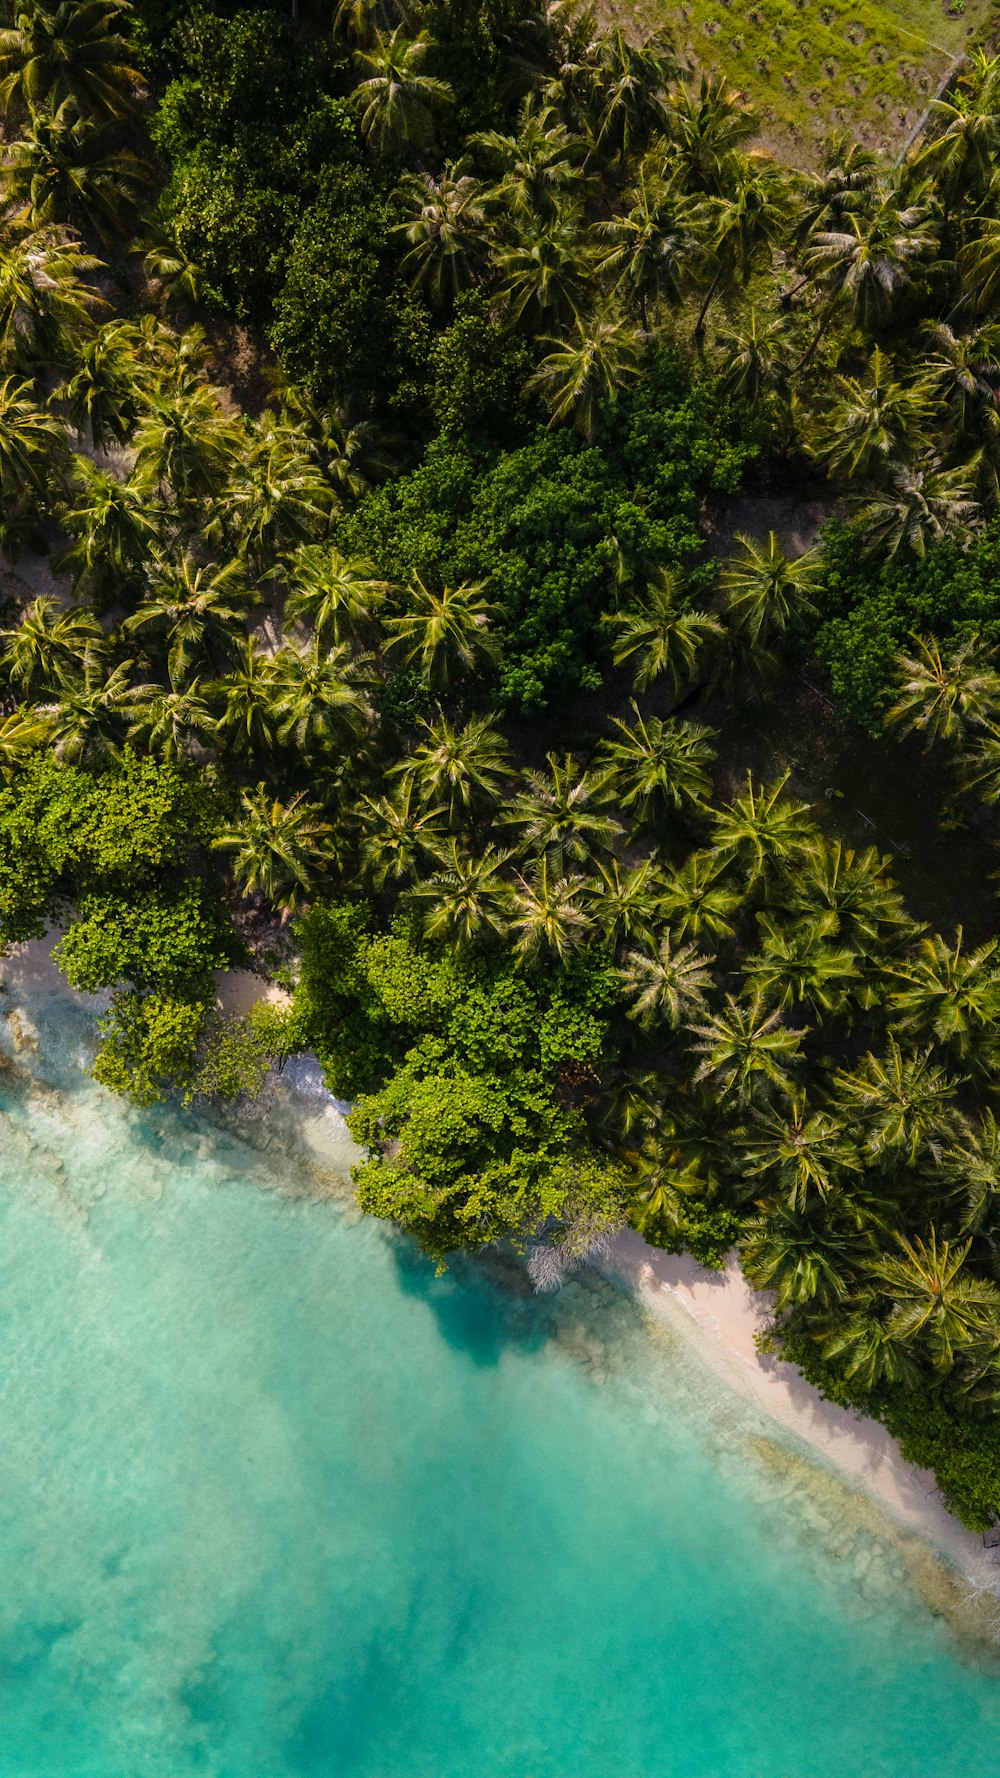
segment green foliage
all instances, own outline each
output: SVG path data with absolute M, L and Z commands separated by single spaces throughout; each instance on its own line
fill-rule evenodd
M 517 429 L 520 392 L 530 369 L 530 354 L 524 341 L 498 323 L 483 292 L 473 289 L 458 294 L 453 320 L 436 336 L 430 350 L 430 409 L 440 433 L 472 436 L 486 432 L 505 439 Z
M 504 1239 L 523 1245 L 533 1236 L 559 1232 L 565 1240 L 579 1225 L 615 1227 L 623 1220 L 625 1171 L 587 1148 L 579 1115 L 558 1106 L 544 1077 L 516 1064 L 499 1073 L 471 1073 L 439 1041 L 429 1040 L 416 1048 L 382 1093 L 361 1097 L 348 1122 L 355 1138 L 377 1152 L 357 1170 L 358 1200 L 367 1211 L 394 1219 L 441 1261 L 458 1246 L 479 1246 Z
M 388 348 L 389 322 L 386 306 L 386 208 L 368 173 L 362 168 L 331 169 L 318 200 L 303 212 L 290 242 L 269 339 L 291 375 L 309 386 L 323 399 L 346 395 L 354 387 L 382 381 Z
M 126 903 L 119 894 L 92 894 L 79 898 L 76 918 L 52 954 L 74 989 L 93 992 L 124 981 L 141 990 L 156 988 L 166 993 L 202 995 L 208 991 L 213 970 L 223 966 L 232 954 L 232 939 L 212 906 L 207 906 L 204 886 L 197 878 L 172 891 L 156 889 L 134 891 Z
M 334 905 L 315 904 L 294 927 L 302 961 L 294 1001 L 304 1043 L 317 1053 L 331 1091 L 349 1097 L 382 1079 L 392 1049 L 390 1028 L 378 1019 L 378 1008 L 364 969 L 370 936 L 371 910 L 361 902 L 344 902 Z
M 710 1270 L 721 1270 L 740 1233 L 742 1220 L 735 1212 L 724 1207 L 710 1207 L 695 1200 L 672 1218 L 654 1217 L 643 1220 L 642 1235 L 649 1244 L 671 1253 L 690 1252 L 699 1264 Z
M 823 536 L 822 575 L 816 599 L 822 615 L 812 645 L 830 675 L 838 702 L 857 721 L 877 735 L 882 732 L 884 712 L 896 695 L 894 657 L 907 649 L 909 633 L 929 632 L 943 642 L 975 631 L 991 640 L 1000 640 L 1000 624 L 995 591 L 1000 570 L 1000 528 L 992 524 L 965 550 L 948 542 L 930 547 L 923 559 L 915 562 L 890 561 L 880 564 L 862 556 L 853 529 L 835 521 Z
M 190 1085 L 196 1072 L 197 1046 L 209 1013 L 202 1002 L 175 998 L 167 994 L 142 994 L 129 990 L 113 995 L 110 1011 L 99 1021 L 100 1046 L 92 1071 L 95 1079 L 114 1092 L 128 1096 L 139 1106 L 153 1104 Z
M 597 1063 L 608 1040 L 608 1009 L 616 994 L 606 965 L 582 958 L 563 977 L 555 970 L 527 978 L 516 974 L 502 957 L 462 962 L 422 945 L 410 921 L 398 918 L 389 934 L 371 935 L 369 912 L 355 902 L 313 908 L 297 927 L 303 962 L 295 999 L 295 1016 L 303 1039 L 318 1050 L 331 1088 L 344 1094 L 362 1089 L 349 1122 L 356 1139 L 377 1150 L 359 1172 L 359 1199 L 370 1212 L 400 1221 L 439 1259 L 463 1242 L 475 1245 L 505 1237 L 523 1242 L 552 1220 L 561 1230 L 601 1213 L 619 1221 L 625 1173 L 590 1150 L 582 1114 L 560 1099 L 560 1066 L 570 1062 Z
M 338 166 L 358 161 L 357 132 L 338 90 L 342 85 L 332 44 L 315 38 L 307 44 L 293 32 L 288 14 L 250 6 L 228 19 L 206 9 L 194 8 L 175 33 L 177 75 L 165 90 L 151 126 L 155 142 L 172 169 L 162 203 L 163 212 L 184 251 L 202 267 L 205 292 L 212 300 L 257 323 L 267 323 L 283 287 L 285 266 L 304 211 L 335 179 Z
M 148 886 L 158 875 L 180 870 L 210 835 L 218 819 L 219 791 L 214 776 L 126 754 L 118 765 L 100 774 L 60 764 L 48 754 L 35 754 L 0 795 L 0 943 L 38 936 L 60 907 L 86 894 L 122 896 Z
M 357 902 L 314 905 L 295 928 L 302 959 L 294 1003 L 304 1042 L 317 1051 L 332 1089 L 346 1096 L 382 1084 L 413 1043 L 432 1033 L 473 1072 L 497 1070 L 513 1057 L 551 1080 L 563 1062 L 596 1062 L 607 1040 L 610 1012 L 618 992 L 605 961 L 584 954 L 564 970 L 541 970 L 526 979 L 512 968 L 505 957 L 460 959 L 422 944 L 411 917 L 398 914 L 388 935 L 371 933 L 372 910 Z
M 213 1017 L 206 1024 L 199 1048 L 198 1065 L 187 1090 L 187 1097 L 209 1097 L 228 1100 L 259 1095 L 270 1068 L 276 1065 L 280 1068 L 300 1042 L 291 1008 L 275 1006 L 262 1001 L 255 1004 L 245 1016 Z
M 370 555 L 388 578 L 405 583 L 413 572 L 430 582 L 487 581 L 500 610 L 501 691 L 504 701 L 530 711 L 545 708 L 555 696 L 600 683 L 597 661 L 601 623 L 620 564 L 633 573 L 656 562 L 686 568 L 693 586 L 708 575 L 697 566 L 703 549 L 697 521 L 699 501 L 709 490 L 733 491 L 757 446 L 706 385 L 693 385 L 676 358 L 660 354 L 637 392 L 621 399 L 594 444 L 586 444 L 571 432 L 533 428 L 526 443 L 496 453 L 456 435 L 434 440 L 417 469 L 367 496 L 342 529 L 342 548 Z

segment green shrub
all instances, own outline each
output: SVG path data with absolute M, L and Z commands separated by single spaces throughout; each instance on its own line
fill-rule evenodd
M 504 703 L 530 711 L 545 709 L 555 697 L 600 684 L 601 616 L 614 602 L 618 565 L 641 574 L 653 563 L 677 564 L 695 585 L 712 577 L 711 565 L 703 566 L 698 504 L 709 491 L 732 491 L 757 447 L 749 431 L 739 438 L 739 418 L 721 405 L 709 385 L 693 384 L 677 360 L 661 353 L 652 362 L 640 388 L 611 411 L 596 442 L 587 444 L 570 431 L 533 426 L 525 442 L 499 451 L 487 441 L 452 433 L 432 441 L 419 467 L 366 497 L 342 527 L 342 547 L 372 556 L 389 578 L 404 584 L 414 571 L 429 582 L 487 581 L 501 612 L 496 627 L 501 640 L 500 694 Z
M 88 895 L 79 900 L 76 919 L 54 949 L 53 957 L 73 988 L 91 993 L 124 981 L 141 990 L 156 988 L 168 993 L 208 994 L 214 969 L 222 967 L 232 954 L 232 936 L 206 898 L 202 882 L 193 879 L 176 890 L 146 890 L 133 893 L 126 903 L 117 895 Z
M 165 994 L 142 994 L 130 990 L 113 995 L 110 1011 L 98 1022 L 100 1045 L 92 1072 L 95 1079 L 114 1092 L 130 1097 L 139 1106 L 154 1104 L 189 1086 L 196 1071 L 198 1043 L 208 1017 L 208 1009 L 203 1002 L 174 998 Z
M 830 677 L 839 703 L 851 717 L 874 733 L 881 733 L 883 714 L 895 695 L 894 657 L 908 646 L 909 633 L 931 632 L 941 641 L 975 630 L 1000 641 L 1000 619 L 995 590 L 1000 571 L 1000 527 L 991 524 L 965 551 L 953 543 L 932 546 L 922 561 L 890 562 L 879 565 L 864 557 L 852 528 L 836 521 L 823 532 L 823 578 L 817 597 L 821 617 L 812 641 L 817 655 Z

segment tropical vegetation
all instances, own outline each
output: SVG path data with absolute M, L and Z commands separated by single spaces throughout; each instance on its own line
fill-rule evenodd
M 841 715 L 908 749 L 914 775 L 947 761 L 950 818 L 989 827 L 1000 796 L 1000 642 L 994 589 L 999 517 L 1000 63 L 977 51 L 898 162 L 839 135 L 809 172 L 785 166 L 761 147 L 758 117 L 726 81 L 685 64 L 667 33 L 604 28 L 587 8 L 526 0 L 225 6 L 178 0 L 18 1 L 0 29 L 0 540 L 8 570 L 0 665 L 0 939 L 8 943 L 63 926 L 55 958 L 75 989 L 106 994 L 94 1074 L 141 1103 L 238 1095 L 295 1049 L 315 1050 L 367 1156 L 356 1177 L 361 1207 L 410 1232 L 441 1265 L 459 1247 L 512 1246 L 546 1286 L 625 1226 L 714 1267 L 735 1247 L 750 1284 L 773 1295 L 773 1343 L 834 1396 L 882 1417 L 974 1526 L 1000 1517 L 1000 938 L 927 924 L 901 894 L 892 858 L 821 821 L 792 773 L 747 769 L 732 741 L 817 672 Z M 290 1004 L 233 1020 L 216 1011 L 216 971 L 248 962 L 285 980 Z M 831 518 L 809 547 L 793 547 L 776 490 L 816 490 Z M 710 549 L 740 491 L 779 515 Z

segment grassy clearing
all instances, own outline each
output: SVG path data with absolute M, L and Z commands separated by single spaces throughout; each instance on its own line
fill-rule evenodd
M 678 44 L 697 64 L 723 72 L 756 100 L 764 119 L 764 137 L 789 159 L 809 165 L 823 136 L 849 127 L 866 145 L 898 152 L 906 142 L 968 41 L 986 22 L 990 0 L 965 0 L 964 12 L 951 11 L 944 0 L 899 0 L 898 4 L 874 4 L 869 0 L 750 0 L 682 0 L 664 10 Z M 619 8 L 619 14 L 647 24 L 665 17 L 656 0 L 639 0 L 639 4 Z

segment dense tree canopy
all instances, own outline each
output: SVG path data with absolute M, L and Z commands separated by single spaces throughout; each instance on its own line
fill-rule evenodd
M 362 1207 L 407 1229 L 442 1264 L 456 1247 L 511 1243 L 545 1285 L 624 1225 L 716 1266 L 734 1245 L 751 1285 L 774 1293 L 773 1341 L 834 1395 L 883 1416 L 973 1525 L 1000 1516 L 1000 1159 L 993 1105 L 1000 1058 L 1000 961 L 994 936 L 912 918 L 880 848 L 851 846 L 811 808 L 798 780 L 733 758 L 762 705 L 782 712 L 807 662 L 848 716 L 951 772 L 952 816 L 988 827 L 1000 798 L 1000 644 L 996 612 L 1000 65 L 977 53 L 898 164 L 838 137 L 811 172 L 783 167 L 761 144 L 759 119 L 724 81 L 681 66 L 666 35 L 631 35 L 568 3 L 269 5 L 26 1 L 2 12 L 0 80 L 7 127 L 0 162 L 0 545 L 39 590 L 8 593 L 0 645 L 0 942 L 64 926 L 55 957 L 75 988 L 105 994 L 95 1075 L 141 1101 L 255 1091 L 272 1059 L 313 1048 L 368 1154 L 356 1180 Z M 215 971 L 247 959 L 281 971 L 291 1004 L 228 1021 L 215 1011 Z M 780 494 L 803 486 L 832 516 L 808 548 L 792 547 Z

